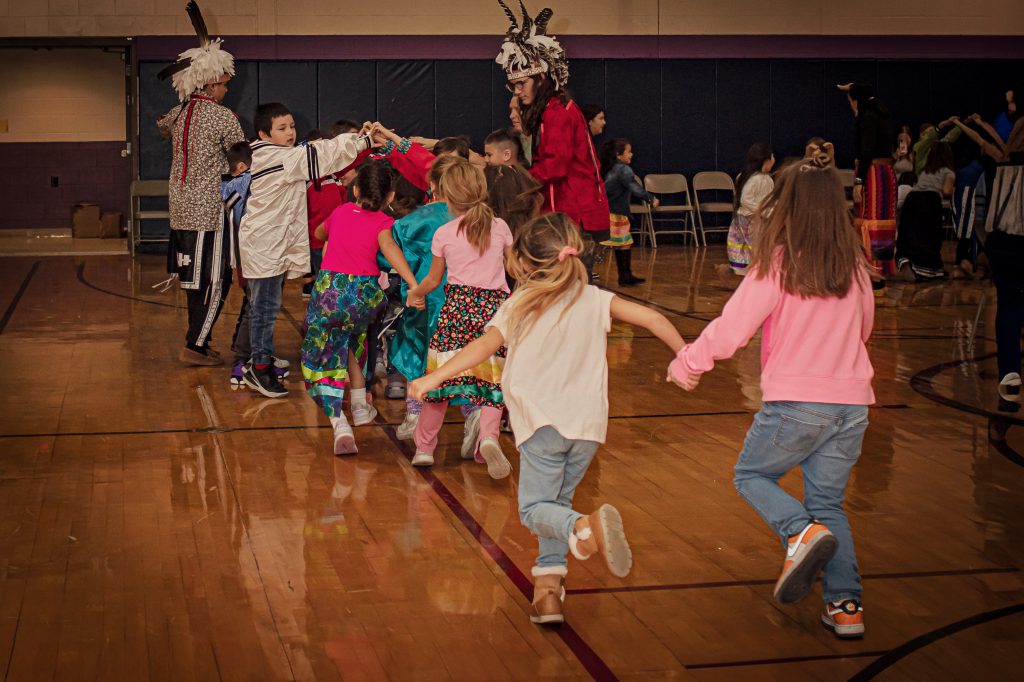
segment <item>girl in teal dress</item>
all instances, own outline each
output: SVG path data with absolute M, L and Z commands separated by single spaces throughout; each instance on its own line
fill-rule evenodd
M 432 260 L 431 247 L 434 234 L 441 226 L 455 219 L 447 204 L 438 196 L 437 188 L 440 177 L 454 161 L 448 157 L 440 157 L 431 167 L 427 177 L 431 195 L 435 200 L 418 208 L 408 215 L 395 222 L 392 228 L 393 238 L 402 251 L 417 282 L 429 273 Z M 426 296 L 425 309 L 406 308 L 394 327 L 396 332 L 388 347 L 390 362 L 409 382 L 425 374 L 428 343 L 436 331 L 439 313 L 445 302 L 443 281 L 442 285 Z M 473 458 L 479 424 L 479 407 L 456 398 L 452 403 L 459 404 L 466 422 L 466 431 L 462 451 L 463 458 Z M 422 408 L 421 401 L 408 398 L 406 417 L 395 433 L 400 439 L 411 440 Z M 401 300 L 406 301 L 408 288 L 404 280 L 401 284 Z M 380 255 L 380 267 L 386 271 L 391 267 Z

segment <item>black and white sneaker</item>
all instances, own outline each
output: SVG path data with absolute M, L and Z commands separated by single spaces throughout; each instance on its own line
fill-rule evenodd
M 998 390 L 1000 398 L 1009 402 L 1021 402 L 1021 393 L 1022 381 L 1019 373 L 1013 372 L 1005 375 L 1002 379 L 999 385 Z
M 262 370 L 257 369 L 248 363 L 243 370 L 243 381 L 245 385 L 257 391 L 263 395 L 270 398 L 281 398 L 287 396 L 288 392 L 278 377 L 272 366 L 266 368 Z

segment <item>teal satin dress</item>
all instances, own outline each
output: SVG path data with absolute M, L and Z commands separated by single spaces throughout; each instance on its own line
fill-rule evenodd
M 439 313 L 445 301 L 444 288 L 446 276 L 440 285 L 426 297 L 424 310 L 406 308 L 396 327 L 396 333 L 389 346 L 389 358 L 394 367 L 410 381 L 424 375 L 429 340 L 436 331 Z M 455 219 L 445 202 L 436 202 L 422 206 L 393 224 L 392 233 L 394 240 L 402 250 L 415 278 L 420 282 L 429 272 L 432 261 L 431 245 L 434 234 L 441 226 Z M 386 271 L 392 268 L 379 253 L 378 259 L 380 267 Z M 407 284 L 401 282 L 401 295 L 404 303 L 407 295 Z

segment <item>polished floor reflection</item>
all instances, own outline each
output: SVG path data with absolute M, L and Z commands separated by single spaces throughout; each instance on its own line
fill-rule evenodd
M 229 386 L 227 368 L 186 369 L 175 362 L 185 328 L 184 299 L 174 291 L 158 294 L 151 286 L 164 278 L 162 257 L 5 258 L 0 273 L 0 539 L 0 667 L 6 680 L 226 680 L 845 679 L 1010 679 L 1017 673 L 1024 632 L 1024 433 L 1022 415 L 997 399 L 993 337 L 994 291 L 988 281 L 892 286 L 879 307 L 871 349 L 878 402 L 846 497 L 864 579 L 867 637 L 844 643 L 820 627 L 817 596 L 785 609 L 772 603 L 771 587 L 781 562 L 777 541 L 732 488 L 732 466 L 759 400 L 757 342 L 706 377 L 697 393 L 686 394 L 663 383 L 668 354 L 659 340 L 617 323 L 609 338 L 612 421 L 607 442 L 577 494 L 580 509 L 613 500 L 621 508 L 634 549 L 634 572 L 621 581 L 592 565 L 571 560 L 565 626 L 545 631 L 527 620 L 534 541 L 517 519 L 515 477 L 494 482 L 483 467 L 460 460 L 461 418 L 452 408 L 433 469 L 414 470 L 409 446 L 393 437 L 405 404 L 378 396 L 379 423 L 357 429 L 360 455 L 335 459 L 328 425 L 293 376 L 288 399 L 270 400 Z M 721 309 L 730 291 L 713 273 L 725 250 L 667 246 L 635 252 L 636 270 L 650 281 L 623 294 L 656 305 L 690 339 Z M 276 329 L 279 353 L 296 362 L 304 306 L 293 283 Z M 233 289 L 213 345 L 226 352 L 241 297 Z M 783 485 L 799 491 L 800 479 L 790 474 Z M 516 470 L 513 442 L 502 439 Z

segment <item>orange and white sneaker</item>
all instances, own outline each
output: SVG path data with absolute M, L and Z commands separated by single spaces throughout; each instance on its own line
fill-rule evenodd
M 774 588 L 773 597 L 779 604 L 788 604 L 798 602 L 808 594 L 819 573 L 831 559 L 838 547 L 838 541 L 827 527 L 813 520 L 802 532 L 789 538 L 783 570 Z
M 826 603 L 824 611 L 821 616 L 821 620 L 824 626 L 832 630 L 838 638 L 860 638 L 864 636 L 865 629 L 863 617 L 863 608 L 858 600 L 848 599 L 837 604 L 830 602 Z

